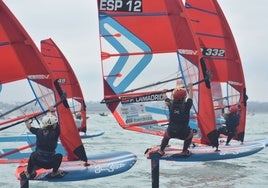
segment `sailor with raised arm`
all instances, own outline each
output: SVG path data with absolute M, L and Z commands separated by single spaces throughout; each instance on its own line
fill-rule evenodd
M 43 124 L 42 128 L 36 128 L 31 126 L 31 121 L 28 119 L 25 120 L 25 124 L 32 134 L 36 134 L 36 150 L 31 153 L 28 163 L 27 169 L 24 173 L 28 179 L 33 178 L 36 176 L 35 169 L 37 168 L 54 169 L 50 175 L 51 178 L 56 177 L 64 176 L 64 172 L 59 170 L 62 160 L 62 154 L 55 152 L 57 146 L 58 140 L 60 133 L 60 129 L 54 107 L 49 107 L 49 113 L 42 118 L 42 124 Z
M 186 99 L 187 93 L 185 88 L 177 88 L 173 90 L 173 100 L 167 98 L 166 94 L 164 94 L 165 96 L 165 102 L 169 109 L 169 124 L 166 130 L 162 140 L 160 148 L 158 151 L 159 154 L 164 155 L 164 150 L 165 148 L 168 144 L 170 139 L 173 138 L 177 138 L 185 141 L 184 142 L 183 149 L 181 154 L 184 156 L 188 156 L 191 154 L 189 150 L 188 149 L 192 141 L 193 135 L 193 131 L 189 126 L 190 112 L 193 102 L 192 97 L 193 99 L 193 93 L 192 89 L 193 85 L 189 83 L 188 87 L 189 93 L 187 100 Z

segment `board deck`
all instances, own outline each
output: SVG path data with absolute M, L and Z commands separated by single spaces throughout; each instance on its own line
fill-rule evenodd
M 48 173 L 45 177 L 45 178 L 49 179 L 58 178 L 62 178 L 69 173 L 66 171 L 60 171 L 60 173 L 58 175 L 54 176 L 52 176 L 53 172 Z
M 221 160 L 230 159 L 243 157 L 251 155 L 260 151 L 267 146 L 267 139 L 261 139 L 259 140 L 247 141 L 242 144 L 239 142 L 235 141 L 231 141 L 230 145 L 225 147 L 225 143 L 221 143 L 219 147 L 219 151 L 214 151 L 217 149 L 210 147 L 212 146 L 197 146 L 189 148 L 191 155 L 189 156 L 183 156 L 181 155 L 182 149 L 178 147 L 172 146 L 167 146 L 165 150 L 165 154 L 162 156 L 160 155 L 155 152 L 159 149 L 159 145 L 148 149 L 146 152 L 146 157 L 149 159 L 167 160 L 174 161 L 196 162 L 200 161 L 204 161 Z
M 115 175 L 124 172 L 128 170 L 135 164 L 137 159 L 136 155 L 130 152 L 124 151 L 120 151 L 114 152 L 104 154 L 92 155 L 88 156 L 88 161 L 89 159 L 90 166 L 84 167 L 84 162 L 80 161 L 63 161 L 59 169 L 68 172 L 64 177 L 58 178 L 46 178 L 46 175 L 50 173 L 53 170 L 40 169 L 36 171 L 37 174 L 33 180 L 48 181 L 75 181 L 91 179 L 98 178 Z M 20 174 L 27 169 L 27 163 L 21 163 L 17 168 L 15 172 L 15 176 L 20 180 Z

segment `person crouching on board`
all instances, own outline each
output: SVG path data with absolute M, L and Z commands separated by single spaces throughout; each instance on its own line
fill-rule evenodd
M 181 154 L 185 156 L 189 156 L 190 155 L 190 151 L 188 149 L 192 141 L 193 135 L 193 131 L 189 126 L 190 114 L 190 110 L 193 104 L 193 93 L 192 89 L 193 85 L 189 83 L 188 87 L 189 93 L 187 100 L 186 99 L 187 94 L 186 89 L 182 88 L 178 88 L 173 90 L 173 100 L 167 98 L 166 93 L 164 94 L 165 102 L 169 109 L 169 124 L 162 139 L 161 145 L 159 150 L 158 151 L 159 155 L 164 155 L 164 150 L 165 148 L 168 144 L 170 139 L 173 138 L 177 138 L 185 141 L 184 142 L 183 149 Z
M 218 129 L 219 133 L 219 134 L 223 134 L 227 136 L 226 144 L 228 147 L 230 140 L 236 135 L 238 124 L 239 126 L 240 120 L 240 114 L 239 109 L 237 105 L 235 105 L 230 107 L 230 112 L 228 113 L 226 113 L 222 116 L 224 117 L 226 126 L 223 126 Z
M 60 133 L 60 129 L 57 116 L 56 116 L 54 107 L 50 107 L 49 109 L 50 113 L 49 113 L 42 118 L 42 122 L 43 126 L 42 128 L 36 128 L 31 126 L 31 123 L 29 119 L 26 120 L 25 123 L 27 127 L 30 131 L 31 133 L 36 135 L 36 151 L 32 152 L 29 159 L 27 169 L 28 170 L 24 172 L 27 178 L 34 178 L 35 174 L 35 169 L 38 168 L 53 169 L 51 176 L 52 177 L 60 176 L 62 171 L 59 170 L 62 160 L 62 154 L 58 153 L 56 155 L 55 150 L 57 146 L 58 140 Z

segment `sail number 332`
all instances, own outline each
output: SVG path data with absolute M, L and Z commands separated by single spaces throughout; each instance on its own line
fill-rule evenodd
M 142 0 L 98 0 L 99 11 L 112 11 L 129 12 L 142 12 Z
M 224 57 L 225 55 L 225 51 L 224 49 L 212 48 L 202 48 L 202 54 L 206 56 L 215 56 Z

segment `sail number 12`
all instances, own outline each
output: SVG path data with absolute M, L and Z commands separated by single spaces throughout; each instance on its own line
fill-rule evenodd
M 99 11 L 112 11 L 129 12 L 142 12 L 142 0 L 98 0 Z

